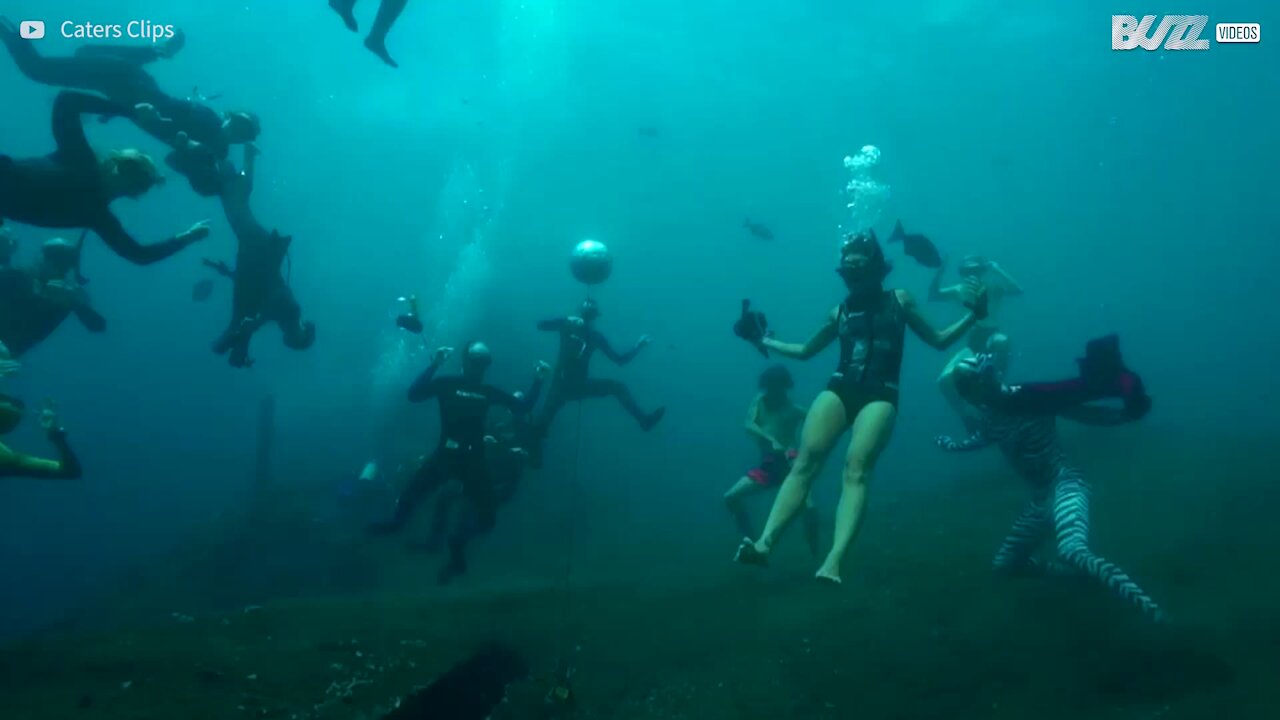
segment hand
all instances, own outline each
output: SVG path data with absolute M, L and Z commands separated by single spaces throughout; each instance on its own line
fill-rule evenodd
M 445 346 L 441 346 L 435 350 L 432 355 L 432 364 L 438 366 L 443 365 L 454 352 L 454 348 Z
M 988 294 L 985 285 L 975 278 L 970 278 L 965 281 L 961 291 L 961 296 L 965 307 L 971 310 L 978 321 L 988 318 Z
M 552 368 L 550 364 L 544 361 L 539 361 L 535 367 L 535 377 L 540 380 L 545 380 L 550 375 Z
M 581 329 L 585 324 L 585 322 L 581 317 L 571 316 L 567 318 L 568 325 L 575 329 Z
M 55 406 L 51 401 L 46 403 L 45 407 L 41 410 L 40 421 L 41 428 L 52 438 L 56 439 L 65 437 L 66 433 L 65 429 L 59 424 Z
M 207 219 L 196 223 L 177 237 L 182 240 L 192 242 L 200 241 L 207 237 L 210 233 L 210 223 Z
M 652 337 L 646 334 L 641 336 L 638 340 L 636 344 L 636 348 L 640 349 L 652 343 Z

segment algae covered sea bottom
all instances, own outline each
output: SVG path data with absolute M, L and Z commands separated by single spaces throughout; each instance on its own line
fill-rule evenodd
M 803 550 L 789 546 L 767 574 L 744 572 L 711 552 L 697 582 L 591 583 L 585 572 L 572 592 L 556 587 L 435 594 L 424 592 L 281 600 L 217 611 L 139 612 L 146 599 L 135 596 L 128 621 L 101 630 L 79 623 L 7 647 L 1 656 L 0 717 L 20 719 L 376 718 L 486 643 L 500 641 L 526 656 L 533 672 L 512 686 L 494 718 L 861 718 L 924 720 L 935 718 L 1267 718 L 1280 706 L 1280 618 L 1272 606 L 1280 581 L 1263 572 L 1279 532 L 1265 520 L 1280 491 L 1255 482 L 1248 497 L 1220 478 L 1248 479 L 1276 458 L 1266 443 L 1218 446 L 1212 454 L 1149 437 L 1141 442 L 1142 455 L 1159 461 L 1125 463 L 1125 475 L 1098 473 L 1097 542 L 1103 552 L 1124 560 L 1167 603 L 1175 620 L 1170 626 L 1149 626 L 1085 583 L 995 579 L 987 570 L 989 555 L 1017 508 L 1020 487 L 974 474 L 919 497 L 886 499 L 858 554 L 858 573 L 838 592 L 807 583 Z M 573 668 L 573 704 L 547 703 L 557 665 L 566 658 Z M 1133 437 L 1093 446 L 1083 465 L 1101 468 Z M 640 562 L 636 546 L 613 548 L 630 563 Z

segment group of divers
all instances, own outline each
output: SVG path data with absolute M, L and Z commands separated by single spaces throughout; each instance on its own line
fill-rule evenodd
M 959 305 L 965 315 L 941 330 L 930 324 L 909 292 L 884 286 L 891 267 L 873 230 L 849 234 L 840 248 L 836 270 L 847 292 L 814 335 L 800 344 L 774 338 L 763 315 L 745 302 L 733 331 L 761 353 L 808 361 L 836 342 L 840 357 L 830 381 L 806 410 L 791 400 L 792 377 L 780 364 L 765 370 L 747 413 L 746 431 L 759 446 L 762 460 L 731 487 L 723 498 L 744 537 L 735 555 L 738 563 L 764 567 L 789 522 L 801 514 L 815 555 L 820 536 L 810 490 L 840 438 L 849 432 L 831 547 L 814 576 L 823 583 L 841 584 L 841 567 L 864 519 L 870 477 L 895 425 L 907 329 L 932 348 L 944 350 L 966 339 L 966 347 L 948 363 L 938 384 L 964 422 L 965 438 L 938 437 L 939 448 L 956 453 L 996 445 L 1030 488 L 1030 499 L 994 558 L 996 569 L 1008 573 L 1073 573 L 1091 578 L 1155 621 L 1162 611 L 1121 569 L 1093 553 L 1088 543 L 1090 485 L 1067 461 L 1056 436 L 1056 417 L 1099 426 L 1138 421 L 1152 406 L 1139 376 L 1124 366 L 1115 335 L 1089 341 L 1076 377 L 1054 382 L 1006 383 L 1011 347 L 995 320 L 1003 299 L 1022 291 L 996 263 L 971 255 L 959 266 L 960 283 L 944 288 L 940 266 L 928 299 Z M 91 304 L 80 262 L 81 248 L 90 231 L 121 257 L 140 266 L 165 260 L 210 235 L 208 221 L 151 245 L 134 240 L 109 208 L 120 197 L 138 198 L 165 180 L 151 156 L 135 148 L 114 150 L 101 157 L 85 138 L 84 116 L 104 122 L 123 117 L 168 148 L 164 162 L 202 197 L 218 199 L 239 245 L 234 267 L 207 258 L 203 263 L 233 283 L 231 319 L 212 347 L 237 367 L 250 366 L 249 340 L 268 321 L 280 326 L 286 346 L 305 351 L 316 339 L 281 270 L 292 239 L 259 223 L 250 205 L 260 124 L 253 112 L 218 112 L 205 97 L 178 98 L 163 91 L 146 66 L 173 57 L 185 43 L 182 35 L 152 46 L 84 45 L 69 57 L 45 57 L 7 20 L 0 17 L 0 38 L 22 73 L 36 82 L 62 88 L 51 108 L 55 150 L 37 158 L 0 155 L 0 377 L 18 371 L 20 358 L 72 315 L 91 332 L 103 332 L 107 323 Z M 645 432 L 661 422 L 665 410 L 643 411 L 624 383 L 593 377 L 588 368 L 596 350 L 619 366 L 630 363 L 650 341 L 647 335 L 619 353 L 597 328 L 599 307 L 588 299 L 573 315 L 540 322 L 538 329 L 559 336 L 558 362 L 538 364 L 528 392 L 511 394 L 485 382 L 491 351 L 480 341 L 463 348 L 459 374 L 441 374 L 454 350 L 440 347 L 407 392 L 410 402 L 438 401 L 440 437 L 400 492 L 392 516 L 367 528 L 372 536 L 403 530 L 425 498 L 438 496 L 427 547 L 449 550 L 439 579 L 446 583 L 466 571 L 466 545 L 494 527 L 498 510 L 511 499 L 526 469 L 541 467 L 542 448 L 558 412 L 569 402 L 612 396 Z M 49 461 L 0 447 L 0 477 L 77 478 L 82 470 L 53 408 L 46 406 L 39 419 L 58 455 Z M 34 267 L 13 264 L 17 242 L 5 220 L 41 228 L 82 231 L 77 241 L 57 237 L 44 242 Z M 744 510 L 745 497 L 771 490 L 777 492 L 764 529 L 755 533 Z M 385 56 L 384 35 L 406 0 L 385 0 L 367 46 Z M 0 394 L 0 434 L 14 430 L 26 409 L 19 398 Z M 1056 540 L 1055 559 L 1041 562 L 1034 551 L 1047 536 Z M 414 310 L 400 319 L 399 327 L 421 332 Z M 330 5 L 349 19 L 353 0 L 331 0 Z M 240 167 L 231 160 L 234 145 L 243 146 Z

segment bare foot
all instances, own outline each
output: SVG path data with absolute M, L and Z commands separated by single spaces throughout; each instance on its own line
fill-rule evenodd
M 377 38 L 370 36 L 365 39 L 364 43 L 365 47 L 382 59 L 385 63 L 394 68 L 398 68 L 398 65 L 390 55 L 385 45 L 385 39 Z
M 829 571 L 824 568 L 818 570 L 815 574 L 815 579 L 822 584 L 837 587 L 842 585 L 842 580 L 837 572 Z
M 342 19 L 347 28 L 354 32 L 358 30 L 358 24 L 353 12 L 354 6 L 354 0 L 329 0 L 329 5 Z
M 735 555 L 734 561 L 740 564 L 767 567 L 769 562 L 769 554 L 758 549 L 755 543 L 749 538 L 744 538 L 741 543 Z

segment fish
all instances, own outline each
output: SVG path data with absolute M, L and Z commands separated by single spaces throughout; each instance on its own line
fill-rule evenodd
M 924 234 L 910 234 L 906 233 L 900 220 L 896 223 L 892 234 L 889 239 L 889 243 L 900 242 L 904 245 L 904 252 L 922 266 L 935 269 L 942 266 L 942 258 L 936 246 Z
M 214 282 L 208 278 L 195 283 L 192 290 L 192 300 L 196 302 L 203 302 L 211 296 L 214 286 Z
M 770 228 L 763 224 L 754 222 L 750 218 L 744 219 L 743 227 L 753 236 L 762 240 L 773 240 L 776 238 Z
M 395 709 L 382 716 L 382 720 L 485 720 L 503 700 L 508 686 L 529 676 L 529 666 L 527 660 L 515 650 L 504 645 L 492 644 L 481 649 L 443 674 L 429 685 L 406 696 Z

